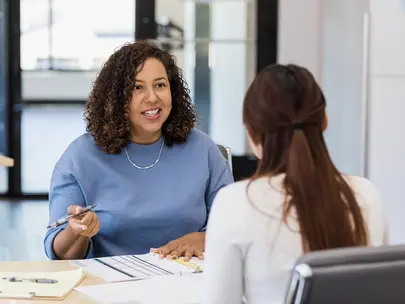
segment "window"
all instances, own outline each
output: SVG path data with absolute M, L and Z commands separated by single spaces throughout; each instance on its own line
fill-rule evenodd
M 52 173 L 56 163 L 70 143 L 79 136 L 85 132 L 85 124 L 83 118 L 84 105 L 52 105 L 42 106 L 30 105 L 25 107 L 22 117 L 21 130 L 21 142 L 22 152 L 21 156 L 22 174 L 22 189 L 23 193 L 48 193 Z
M 256 47 L 254 22 L 255 10 L 255 1 L 248 0 L 242 1 L 229 0 L 213 1 L 182 1 L 156 0 L 156 20 L 159 25 L 157 39 L 161 46 L 173 53 L 177 58 L 178 65 L 183 69 L 186 80 L 190 88 L 191 96 L 201 119 L 199 128 L 210 136 L 218 143 L 230 147 L 234 155 L 245 155 L 246 142 L 244 129 L 242 121 L 242 108 L 243 98 L 247 87 L 255 75 L 255 59 Z
M 98 70 L 105 60 L 113 53 L 114 49 L 125 43 L 134 40 L 135 22 L 135 0 L 119 0 L 119 4 L 114 0 L 21 0 L 21 65 L 23 70 Z

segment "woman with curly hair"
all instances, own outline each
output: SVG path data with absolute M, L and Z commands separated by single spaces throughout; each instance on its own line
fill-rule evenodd
M 56 164 L 52 177 L 49 194 L 51 223 L 70 214 L 77 214 L 86 206 L 98 204 L 93 211 L 70 218 L 67 224 L 48 229 L 44 242 L 46 255 L 52 259 L 79 259 L 118 255 L 148 253 L 152 248 L 163 257 L 170 256 L 203 257 L 206 224 L 213 200 L 219 189 L 233 182 L 230 167 L 215 144 L 207 135 L 195 128 L 196 114 L 190 99 L 189 92 L 181 71 L 170 54 L 154 45 L 146 42 L 137 42 L 124 46 L 113 54 L 104 65 L 94 83 L 85 111 L 85 119 L 87 123 L 87 132 L 72 142 Z

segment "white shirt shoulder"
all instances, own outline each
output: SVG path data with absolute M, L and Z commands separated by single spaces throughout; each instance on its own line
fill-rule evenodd
M 356 199 L 363 211 L 364 216 L 366 220 L 369 233 L 370 245 L 374 246 L 378 246 L 382 244 L 389 244 L 389 236 L 388 225 L 386 219 L 386 214 L 385 207 L 382 201 L 380 194 L 374 184 L 369 180 L 363 177 L 355 176 L 345 176 L 348 183 L 351 187 L 355 195 Z

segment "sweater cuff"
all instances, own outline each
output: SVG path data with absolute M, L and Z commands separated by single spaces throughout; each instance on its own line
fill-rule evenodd
M 64 230 L 67 224 L 66 224 L 59 227 L 49 229 L 45 238 L 44 243 L 44 247 L 46 256 L 51 260 L 59 260 L 53 249 L 53 244 L 56 237 L 62 230 Z M 93 241 L 90 237 L 88 244 L 88 248 L 85 256 L 84 259 L 92 258 L 94 256 L 93 252 L 94 244 L 93 246 Z

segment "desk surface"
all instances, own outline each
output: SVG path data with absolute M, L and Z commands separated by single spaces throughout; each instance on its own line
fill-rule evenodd
M 0 155 L 0 167 L 13 167 L 14 165 L 14 159 L 11 158 L 3 155 Z
M 37 272 L 58 271 L 62 271 L 74 269 L 76 268 L 67 261 L 41 261 L 37 262 L 0 262 L 0 270 L 3 272 L 21 271 L 28 272 Z M 0 299 L 0 304 L 10 303 L 17 304 L 36 304 L 63 303 L 86 304 L 95 303 L 88 298 L 83 296 L 79 293 L 73 290 L 63 301 L 35 300 L 30 300 L 24 299 L 18 300 L 4 299 Z M 103 283 L 105 282 L 99 278 L 92 276 L 86 274 L 86 278 L 81 282 L 79 286 L 91 285 Z

